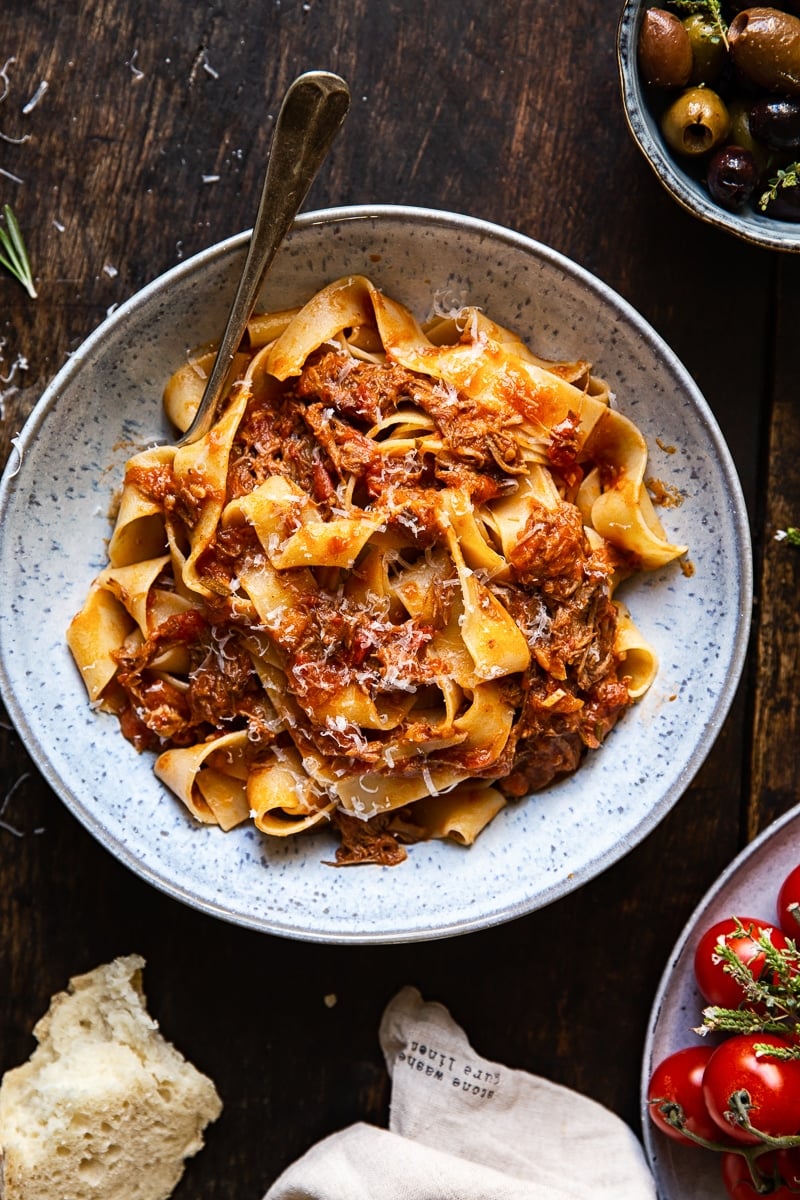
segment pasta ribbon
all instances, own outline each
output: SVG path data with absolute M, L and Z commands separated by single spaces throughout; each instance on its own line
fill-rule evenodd
M 424 323 L 362 275 L 332 281 L 301 307 L 254 315 L 235 363 L 235 378 L 208 433 L 193 444 L 145 449 L 129 460 L 106 565 L 70 626 L 66 637 L 92 703 L 114 714 L 137 749 L 156 752 L 155 773 L 198 822 L 228 830 L 250 820 L 264 836 L 285 838 L 324 828 L 338 833 L 337 862 L 392 864 L 404 858 L 406 843 L 444 837 L 467 846 L 508 803 L 576 769 L 657 677 L 657 653 L 614 594 L 618 581 L 643 570 L 663 569 L 687 550 L 667 537 L 644 483 L 648 448 L 636 425 L 613 406 L 609 386 L 585 360 L 551 362 L 536 355 L 518 336 L 472 305 Z M 177 430 L 188 428 L 201 397 L 215 351 L 205 346 L 167 380 L 163 403 Z

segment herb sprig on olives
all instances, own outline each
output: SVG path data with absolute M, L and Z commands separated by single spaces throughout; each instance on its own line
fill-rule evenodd
M 666 0 L 667 8 L 646 8 L 638 36 L 639 72 L 649 89 L 651 107 L 658 116 L 663 139 L 687 170 L 701 178 L 713 200 L 728 211 L 747 210 L 782 220 L 800 222 L 800 0 L 780 0 L 771 7 L 744 8 L 740 0 Z
M 778 169 L 776 176 L 768 181 L 768 189 L 759 197 L 758 206 L 763 213 L 771 204 L 774 210 L 780 204 L 791 205 L 800 213 L 800 162 L 795 162 L 784 169 Z M 794 192 L 789 194 L 788 189 L 798 189 Z
M 684 12 L 691 16 L 695 15 L 707 18 L 708 25 L 712 32 L 706 35 L 711 41 L 720 41 L 726 48 L 728 44 L 728 27 L 723 17 L 721 5 L 719 0 L 672 0 L 672 6 L 678 11 Z

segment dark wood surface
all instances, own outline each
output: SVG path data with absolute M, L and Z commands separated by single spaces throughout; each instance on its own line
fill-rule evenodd
M 462 0 L 458 4 L 408 0 L 219 0 L 5 0 L 0 16 L 7 93 L 0 106 L 0 133 L 21 143 L 0 140 L 0 202 L 11 202 L 24 228 L 40 294 L 35 302 L 0 272 L 0 364 L 4 455 L 45 385 L 109 310 L 176 262 L 252 224 L 277 105 L 289 80 L 311 66 L 337 70 L 353 88 L 353 111 L 305 207 L 393 201 L 461 211 L 508 226 L 552 245 L 598 275 L 640 310 L 686 363 L 716 414 L 740 472 L 751 518 L 757 576 L 751 651 L 733 709 L 703 769 L 663 823 L 609 871 L 545 910 L 493 930 L 432 944 L 345 948 L 296 943 L 238 929 L 191 911 L 140 881 L 91 838 L 44 783 L 10 723 L 1 727 L 3 817 L 25 836 L 0 831 L 0 1070 L 16 1065 L 32 1051 L 31 1026 L 70 975 L 132 950 L 146 956 L 149 1003 L 168 1037 L 216 1080 L 226 1107 L 176 1193 L 182 1200 L 261 1196 L 278 1172 L 319 1137 L 358 1119 L 385 1123 L 388 1089 L 376 1033 L 384 1003 L 406 982 L 449 1006 L 482 1054 L 568 1084 L 612 1107 L 638 1130 L 638 1086 L 643 1038 L 653 995 L 671 948 L 696 903 L 746 841 L 798 801 L 799 553 L 774 540 L 775 529 L 800 521 L 797 330 L 800 325 L 800 258 L 759 250 L 705 226 L 681 211 L 660 188 L 628 136 L 619 100 L 614 43 L 618 5 L 595 0 L 555 6 L 542 0 Z M 44 79 L 48 89 L 27 116 L 21 111 Z

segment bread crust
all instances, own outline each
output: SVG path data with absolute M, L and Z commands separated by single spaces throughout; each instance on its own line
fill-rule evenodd
M 162 1200 L 167 1200 L 184 1172 L 185 1160 L 202 1148 L 204 1128 L 218 1117 L 223 1105 L 212 1081 L 196 1069 L 164 1038 L 147 1010 L 142 987 L 143 957 L 130 954 L 70 980 L 68 989 L 54 996 L 49 1009 L 33 1029 L 38 1045 L 27 1062 L 7 1072 L 0 1083 L 0 1200 Z

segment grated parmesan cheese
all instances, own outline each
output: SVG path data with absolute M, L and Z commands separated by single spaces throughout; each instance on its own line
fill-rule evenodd
M 48 89 L 49 85 L 47 80 L 42 80 L 33 95 L 23 107 L 21 112 L 27 116 L 38 104 Z
M 134 48 L 130 58 L 126 64 L 129 67 L 134 78 L 138 80 L 144 77 L 144 72 L 138 68 L 135 64 L 138 53 L 138 48 Z
M 8 70 L 11 65 L 16 62 L 16 58 L 12 56 L 8 58 L 0 71 L 0 80 L 2 80 L 3 86 L 2 91 L 0 94 L 0 102 L 4 101 L 8 94 L 10 86 L 8 75 Z

